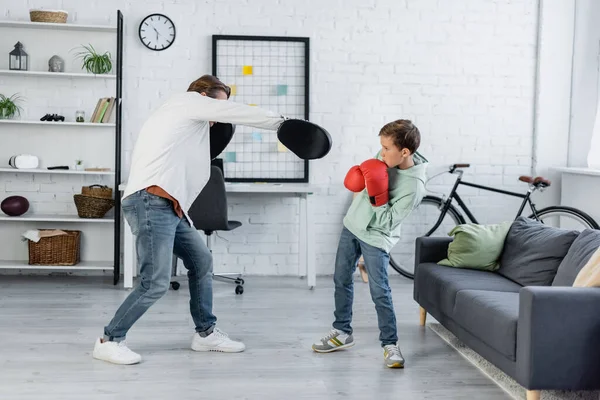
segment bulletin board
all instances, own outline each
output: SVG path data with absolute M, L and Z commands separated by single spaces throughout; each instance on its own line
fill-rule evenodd
M 297 37 L 250 36 L 228 35 L 213 35 L 212 51 L 213 55 L 212 73 L 231 88 L 230 100 L 267 109 L 288 117 L 308 120 L 309 110 L 309 38 Z M 223 160 L 225 181 L 236 182 L 308 182 L 309 170 L 309 161 L 300 159 L 278 141 L 276 131 L 273 131 L 238 125 L 231 141 L 220 156 Z

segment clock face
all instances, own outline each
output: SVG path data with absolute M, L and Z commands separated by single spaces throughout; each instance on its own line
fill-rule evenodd
M 160 14 L 152 14 L 143 19 L 139 28 L 139 36 L 142 43 L 149 49 L 157 51 L 165 50 L 171 46 L 175 39 L 176 33 L 174 24 L 167 16 Z

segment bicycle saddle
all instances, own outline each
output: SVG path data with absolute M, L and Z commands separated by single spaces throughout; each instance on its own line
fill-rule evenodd
M 539 176 L 534 178 L 535 177 L 529 176 L 520 176 L 519 179 L 520 181 L 538 186 L 548 187 L 551 185 L 551 181 L 543 177 Z

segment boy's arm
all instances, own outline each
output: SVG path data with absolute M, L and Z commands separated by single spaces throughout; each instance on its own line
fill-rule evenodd
M 397 228 L 410 213 L 411 213 L 415 206 L 416 194 L 412 193 L 405 196 L 397 200 L 393 205 L 387 204 L 378 207 L 372 206 L 375 218 L 375 220 L 371 225 L 382 227 L 389 231 L 392 231 Z
M 211 98 L 207 96 L 196 96 L 195 99 L 189 107 L 189 112 L 192 117 L 197 120 L 218 122 L 249 126 L 257 128 L 272 130 L 277 130 L 284 120 L 283 116 L 274 112 L 261 108 L 255 106 L 251 106 L 227 100 L 219 100 Z

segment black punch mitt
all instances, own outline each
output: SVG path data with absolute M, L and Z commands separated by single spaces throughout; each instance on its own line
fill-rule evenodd
M 210 129 L 210 150 L 211 160 L 219 156 L 224 150 L 227 146 L 231 140 L 234 134 L 235 130 L 235 125 L 228 123 L 222 123 L 216 122 Z
M 277 130 L 277 134 L 279 141 L 298 157 L 305 160 L 318 159 L 322 158 L 330 152 L 332 145 L 331 135 L 324 129 L 316 124 L 308 121 L 297 119 L 288 119 L 283 122 Z

